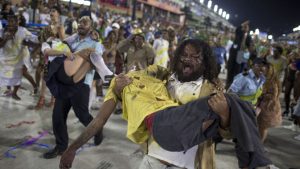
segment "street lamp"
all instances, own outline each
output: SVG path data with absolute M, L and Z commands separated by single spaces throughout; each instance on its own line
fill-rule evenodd
M 200 3 L 203 4 L 204 2 L 204 0 L 200 0 Z
M 293 28 L 293 32 L 295 32 L 300 31 L 300 25 L 297 27 Z
M 83 0 L 85 1 L 79 0 L 63 0 L 61 1 L 72 3 L 76 3 L 82 5 L 80 4 L 87 6 L 91 6 L 91 1 L 89 0 Z
M 214 12 L 216 12 L 217 14 L 218 9 L 218 5 L 214 5 Z
M 219 10 L 218 14 L 221 15 L 222 15 L 223 9 L 221 8 L 219 8 Z
M 229 14 L 226 14 L 226 20 L 229 20 L 230 16 Z
M 210 10 L 212 6 L 212 1 L 210 0 L 209 0 L 207 6 Z
M 272 35 L 268 35 L 268 39 L 271 40 L 273 39 L 273 36 Z
M 260 32 L 258 28 L 256 29 L 255 30 L 255 34 L 258 35 L 259 35 Z
M 249 34 L 252 35 L 254 34 L 253 30 L 251 30 Z
M 225 18 L 227 13 L 225 12 L 227 11 L 223 11 L 222 17 Z

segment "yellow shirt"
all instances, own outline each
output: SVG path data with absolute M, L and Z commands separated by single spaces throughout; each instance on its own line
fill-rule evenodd
M 174 106 L 178 106 L 179 104 L 171 98 L 166 87 L 166 80 L 161 80 L 154 76 L 156 75 L 155 72 L 158 72 L 161 68 L 155 65 L 151 65 L 145 70 L 131 72 L 126 75 L 130 77 L 134 80 L 131 84 L 125 87 L 122 93 L 123 118 L 128 121 L 127 132 L 127 137 L 132 141 L 139 144 L 144 143 L 149 137 L 145 124 L 143 123 L 146 116 L 153 113 L 166 108 Z M 115 79 L 113 79 L 104 100 L 105 101 L 113 99 L 117 102 L 117 96 L 114 94 L 113 89 L 115 85 Z

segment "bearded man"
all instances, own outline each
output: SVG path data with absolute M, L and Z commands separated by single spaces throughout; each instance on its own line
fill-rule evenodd
M 75 156 L 76 151 L 95 134 L 97 130 L 102 129 L 115 107 L 118 100 L 122 100 L 123 106 L 123 116 L 128 122 L 127 133 L 127 137 L 132 141 L 139 144 L 148 143 L 148 152 L 145 156 L 140 166 L 140 169 L 181 168 L 186 168 L 190 169 L 197 168 L 206 169 L 215 168 L 215 164 L 214 143 L 207 132 L 216 125 L 221 126 L 217 130 L 222 135 L 229 131 L 225 130 L 229 125 L 229 108 L 226 100 L 223 94 L 219 94 L 210 98 L 208 103 L 212 110 L 220 116 L 220 123 L 210 119 L 199 107 L 195 109 L 194 105 L 198 105 L 200 98 L 205 98 L 214 92 L 216 92 L 220 85 L 217 79 L 217 67 L 211 50 L 208 44 L 200 40 L 194 39 L 190 39 L 183 42 L 176 50 L 175 55 L 173 69 L 174 74 L 171 74 L 162 67 L 154 65 L 149 67 L 145 70 L 129 72 L 126 76 L 121 75 L 112 81 L 99 114 L 91 123 L 86 130 L 67 150 L 62 156 L 60 164 L 60 169 L 65 169 L 70 168 Z M 163 121 L 159 121 L 157 117 L 163 114 L 169 114 L 171 119 L 173 111 L 177 117 L 174 124 L 189 126 L 188 122 L 194 121 L 197 129 L 191 130 L 185 135 L 179 134 L 175 136 L 179 140 L 173 139 L 162 139 L 157 137 L 155 127 L 160 125 L 167 126 Z M 180 113 L 184 114 L 191 111 L 200 116 L 206 116 L 203 122 L 190 116 L 182 116 L 183 118 L 179 120 Z M 194 144 L 181 147 L 182 139 Z M 192 130 L 196 132 L 196 135 L 191 134 Z M 207 104 L 207 100 L 203 102 Z M 159 146 L 166 146 L 162 148 Z
M 59 79 L 69 79 L 68 75 L 64 70 L 60 71 L 56 74 L 56 78 L 60 83 L 62 88 L 59 93 L 54 105 L 52 119 L 54 137 L 55 135 L 56 144 L 55 148 L 44 154 L 43 157 L 46 159 L 50 159 L 62 154 L 66 150 L 68 146 L 68 138 L 67 125 L 66 123 L 68 114 L 71 108 L 72 107 L 76 115 L 81 123 L 86 126 L 93 120 L 93 118 L 88 109 L 90 88 L 94 75 L 94 70 L 89 70 L 85 75 L 83 79 L 76 83 L 74 83 L 72 79 L 68 83 Z M 79 20 L 78 33 L 74 34 L 66 39 L 65 38 L 65 43 L 67 43 L 70 48 L 71 52 L 74 53 L 84 49 L 93 48 L 95 52 L 90 57 L 96 69 L 99 74 L 103 80 L 106 75 L 112 75 L 108 68 L 103 64 L 101 66 L 101 70 L 98 70 L 99 65 L 94 64 L 99 64 L 104 63 L 102 56 L 103 48 L 100 43 L 92 39 L 92 21 L 89 16 L 84 16 Z M 102 130 L 94 134 L 95 135 L 94 140 L 95 145 L 99 145 L 102 141 L 103 137 Z M 69 61 L 71 62 L 75 62 L 74 58 Z M 64 67 L 60 65 L 60 69 L 64 69 Z M 54 59 L 61 59 L 61 57 L 58 57 Z
M 216 92 L 219 85 L 220 84 L 217 79 L 217 66 L 210 48 L 206 43 L 196 39 L 191 39 L 183 42 L 176 51 L 174 61 L 173 70 L 173 74 L 160 67 L 153 68 L 149 68 L 145 71 L 149 74 L 158 78 L 168 79 L 168 83 L 166 87 L 168 88 L 168 93 L 181 104 L 184 104 L 190 101 L 209 95 L 214 92 Z M 148 146 L 149 153 L 143 161 L 140 168 L 144 168 L 147 160 L 149 163 L 149 158 L 154 158 L 153 162 L 159 165 L 171 165 L 184 168 L 194 168 L 194 163 L 196 158 L 196 165 L 200 168 L 206 169 L 215 168 L 214 160 L 215 162 L 214 145 L 211 139 L 210 139 L 199 146 L 196 146 L 189 150 L 185 153 L 181 152 L 170 152 L 163 149 L 158 146 L 155 146 L 155 142 L 150 137 Z M 99 114 L 91 125 L 94 128 L 88 127 L 84 135 L 72 144 L 66 153 L 66 155 L 73 151 L 75 146 L 77 147 L 87 141 L 86 138 L 94 134 L 94 129 L 102 128 L 104 124 L 109 117 L 117 102 L 117 96 L 120 96 L 120 91 L 122 91 L 125 86 L 131 83 L 131 81 L 129 77 L 122 75 L 111 82 L 116 83 L 116 87 L 112 90 L 113 92 L 107 95 Z M 62 156 L 62 166 L 64 162 L 66 162 Z M 131 136 L 127 136 L 132 140 L 134 140 Z M 128 133 L 132 133 L 129 128 Z M 156 94 L 159 95 L 161 91 Z

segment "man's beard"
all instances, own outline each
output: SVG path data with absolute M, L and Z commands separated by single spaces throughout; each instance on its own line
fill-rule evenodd
M 183 70 L 179 70 L 177 67 L 176 73 L 179 81 L 182 82 L 187 82 L 194 81 L 198 80 L 203 74 L 203 71 L 200 69 L 197 70 L 193 72 L 188 76 L 184 76 L 183 74 Z
M 85 36 L 89 34 L 90 31 L 83 31 L 85 30 L 79 31 L 78 29 L 78 34 L 81 36 Z

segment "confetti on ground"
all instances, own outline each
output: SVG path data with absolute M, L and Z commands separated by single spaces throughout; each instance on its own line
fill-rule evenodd
M 16 124 L 8 124 L 7 123 L 6 128 L 16 128 L 24 124 L 33 124 L 36 122 L 34 121 L 22 121 Z
M 17 149 L 27 147 L 34 145 L 36 145 L 41 148 L 46 149 L 50 149 L 50 146 L 46 144 L 38 143 L 36 142 L 40 139 L 48 134 L 48 132 L 46 131 L 44 131 L 40 133 L 39 134 L 37 137 L 29 137 L 29 138 L 27 137 L 26 141 L 19 141 L 17 144 L 17 145 L 10 147 L 4 154 L 0 156 L 0 159 L 3 159 L 3 157 L 10 158 L 11 158 L 15 159 L 16 157 L 15 155 L 11 154 L 11 152 Z

